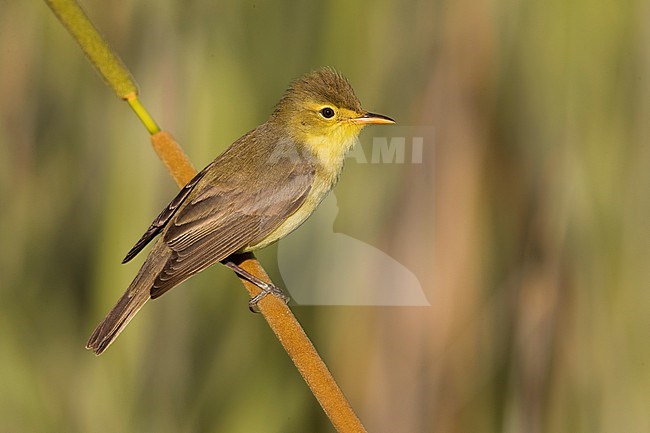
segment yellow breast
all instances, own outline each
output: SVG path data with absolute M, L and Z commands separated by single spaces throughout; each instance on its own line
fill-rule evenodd
M 351 137 L 337 137 L 338 145 L 333 145 L 332 141 L 325 143 L 320 139 L 307 139 L 305 144 L 312 154 L 316 156 L 318 168 L 315 172 L 311 188 L 302 205 L 279 226 L 260 242 L 243 250 L 247 252 L 263 248 L 289 234 L 303 223 L 313 212 L 334 186 L 338 180 L 343 167 L 345 154 L 356 142 L 356 136 Z

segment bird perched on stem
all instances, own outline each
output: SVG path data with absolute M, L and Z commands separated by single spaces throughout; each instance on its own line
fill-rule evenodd
M 86 347 L 100 354 L 109 346 L 149 298 L 155 299 L 193 275 L 220 261 L 263 290 L 248 303 L 252 310 L 261 298 L 269 293 L 284 297 L 279 289 L 256 278 L 228 259 L 233 254 L 249 252 L 265 247 L 290 233 L 306 220 L 334 186 L 339 178 L 346 154 L 356 142 L 363 127 L 370 124 L 393 124 L 392 118 L 364 111 L 348 80 L 331 68 L 324 68 L 305 75 L 292 83 L 266 122 L 242 136 L 192 179 L 157 217 L 142 237 L 128 253 L 122 263 L 128 262 L 158 235 L 154 246 L 130 286 L 89 338 Z

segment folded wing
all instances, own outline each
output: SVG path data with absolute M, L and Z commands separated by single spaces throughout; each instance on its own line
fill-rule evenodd
M 277 170 L 275 174 L 267 175 L 263 183 L 256 183 L 256 188 L 242 187 L 243 183 L 219 178 L 214 179 L 198 193 L 174 215 L 163 235 L 163 239 L 172 252 L 167 262 L 155 280 L 151 292 L 151 297 L 156 298 L 191 276 L 236 252 L 263 239 L 299 208 L 309 192 L 313 176 L 312 168 L 304 164 L 285 164 L 282 170 Z

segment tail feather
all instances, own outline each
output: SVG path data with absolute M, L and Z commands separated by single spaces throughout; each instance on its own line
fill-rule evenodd
M 150 291 L 157 276 L 165 265 L 170 253 L 164 243 L 159 241 L 151 252 L 130 286 L 103 320 L 95 329 L 86 344 L 86 348 L 91 350 L 97 355 L 101 354 L 118 336 L 136 314 L 150 298 Z

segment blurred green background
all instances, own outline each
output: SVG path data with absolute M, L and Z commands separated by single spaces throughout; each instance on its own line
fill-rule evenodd
M 159 123 L 183 144 L 198 168 L 204 166 L 238 136 L 265 120 L 291 79 L 322 65 L 334 66 L 348 77 L 366 108 L 395 117 L 401 125 L 434 127 L 436 143 L 425 143 L 423 164 L 348 164 L 337 190 L 339 213 L 334 229 L 384 250 L 418 275 L 432 307 L 299 307 L 293 308 L 370 432 L 650 432 L 650 51 L 649 2 L 466 0 L 344 2 L 119 0 L 110 2 L 85 1 L 84 7 L 139 81 L 143 101 Z M 143 259 L 122 267 L 120 260 L 177 189 L 148 145 L 148 136 L 126 104 L 114 97 L 43 2 L 0 1 L 0 432 L 331 432 L 331 426 L 261 317 L 248 313 L 246 294 L 232 273 L 215 266 L 145 308 L 109 350 L 98 359 L 82 348 L 88 335 L 127 286 Z M 280 281 L 273 247 L 257 255 L 276 281 Z M 372 132 L 366 131 L 361 139 L 366 149 Z

